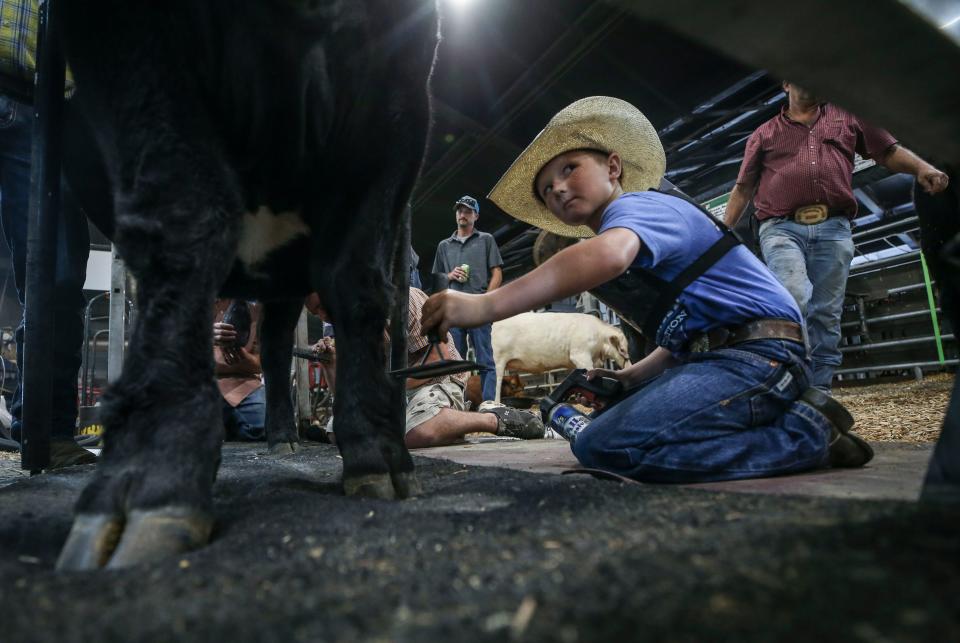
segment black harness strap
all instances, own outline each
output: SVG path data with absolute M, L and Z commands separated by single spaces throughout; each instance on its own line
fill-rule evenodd
M 683 200 L 693 205 L 721 230 L 722 236 L 699 257 L 672 280 L 668 282 L 662 280 L 658 288 L 659 294 L 644 322 L 643 333 L 650 338 L 654 338 L 663 319 L 668 313 L 683 290 L 703 274 L 733 248 L 741 243 L 729 227 L 714 217 L 700 205 L 678 190 L 674 188 L 668 191 L 654 190 Z
M 733 234 L 725 233 L 696 260 L 685 269 L 670 282 L 664 282 L 664 286 L 645 321 L 644 331 L 648 337 L 654 337 L 661 322 L 668 313 L 683 290 L 691 283 L 703 274 L 733 248 L 740 244 Z

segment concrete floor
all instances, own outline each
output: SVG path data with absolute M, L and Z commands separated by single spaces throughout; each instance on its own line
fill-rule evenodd
M 876 453 L 874 460 L 863 469 L 833 470 L 825 469 L 802 474 L 773 478 L 687 485 L 691 487 L 743 493 L 885 500 L 917 500 L 933 447 L 931 443 L 877 442 L 872 444 Z M 415 455 L 450 460 L 461 464 L 498 467 L 527 472 L 560 474 L 580 467 L 564 440 L 523 440 L 489 437 L 470 437 L 465 444 L 414 450 Z M 19 468 L 19 454 L 5 454 L 0 460 L 0 488 L 28 475 Z
M 874 460 L 865 468 L 838 470 L 824 469 L 803 474 L 772 478 L 688 485 L 687 486 L 729 492 L 886 500 L 917 500 L 933 447 L 930 443 L 880 442 L 872 444 L 876 454 Z M 464 465 L 492 466 L 537 473 L 559 473 L 580 467 L 564 440 L 506 440 L 499 438 L 470 438 L 467 444 L 416 450 L 415 454 L 433 458 L 445 458 Z

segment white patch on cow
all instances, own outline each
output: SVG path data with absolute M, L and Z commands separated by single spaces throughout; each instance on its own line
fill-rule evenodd
M 255 274 L 257 265 L 261 263 L 275 250 L 284 246 L 299 237 L 308 235 L 310 230 L 297 212 L 285 212 L 275 213 L 265 206 L 261 206 L 256 212 L 243 214 L 241 225 L 241 233 L 237 253 L 237 260 L 243 264 L 247 272 Z

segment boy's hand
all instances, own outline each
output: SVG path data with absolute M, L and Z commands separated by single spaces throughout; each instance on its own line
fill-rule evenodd
M 421 323 L 424 336 L 431 331 L 436 331 L 440 337 L 445 339 L 450 328 L 469 328 L 479 326 L 493 319 L 488 310 L 489 306 L 487 296 L 470 294 L 449 290 L 445 290 L 430 297 L 423 305 Z

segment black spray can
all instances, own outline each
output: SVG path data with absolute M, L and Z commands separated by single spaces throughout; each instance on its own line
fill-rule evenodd
M 567 404 L 557 404 L 550 412 L 548 421 L 549 427 L 562 436 L 571 443 L 575 442 L 577 435 L 591 423 L 591 418 L 582 413 L 572 406 Z

